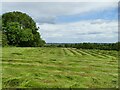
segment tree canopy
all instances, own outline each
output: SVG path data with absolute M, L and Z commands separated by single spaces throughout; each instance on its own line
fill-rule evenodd
M 2 37 L 3 46 L 7 44 L 9 45 L 16 46 L 41 46 L 45 44 L 45 41 L 41 39 L 40 34 L 36 31 L 38 31 L 38 29 L 35 22 L 30 16 L 25 13 L 20 12 L 16 11 L 12 12 L 9 12 L 2 15 L 2 29 L 3 39 Z

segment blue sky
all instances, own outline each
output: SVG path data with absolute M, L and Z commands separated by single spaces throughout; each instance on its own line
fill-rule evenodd
M 56 20 L 57 23 L 62 23 L 75 22 L 83 20 L 94 20 L 98 19 L 111 20 L 118 20 L 118 9 L 116 6 L 115 8 L 111 8 L 103 10 L 99 10 L 94 12 L 93 10 L 93 12 L 89 12 L 82 14 L 70 15 L 62 16 L 58 16 Z
M 63 2 L 61 3 L 51 3 L 45 2 L 47 3 L 37 2 L 31 2 L 33 3 L 27 2 L 22 3 L 18 2 L 15 2 L 17 3 L 11 2 L 13 3 L 7 2 L 9 3 L 3 3 L 2 6 L 2 13 L 8 12 L 11 11 L 20 11 L 28 14 L 29 15 L 36 21 L 38 27 L 39 26 L 40 27 L 39 32 L 41 33 L 41 37 L 48 43 L 71 43 L 90 42 L 95 42 L 104 43 L 117 42 L 118 40 L 118 28 L 117 24 L 118 16 L 118 3 L 112 2 L 90 2 L 68 3 Z

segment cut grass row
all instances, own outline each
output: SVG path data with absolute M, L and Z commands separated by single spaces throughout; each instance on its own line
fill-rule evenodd
M 104 51 L 98 50 L 100 51 L 94 50 L 86 50 L 80 49 L 82 50 L 70 48 L 34 48 L 6 47 L 7 48 L 3 48 L 3 53 L 2 51 L 3 57 L 2 63 L 3 65 L 3 87 L 8 87 L 8 88 L 13 87 L 17 87 L 21 88 L 28 87 L 52 88 L 102 88 L 109 88 L 118 87 L 117 82 L 118 84 L 118 73 L 117 75 L 118 69 L 118 64 L 117 57 L 113 56 L 118 52 L 116 51 L 108 51 L 102 50 Z M 105 55 L 102 55 L 102 52 L 106 52 Z M 96 56 L 99 51 L 100 55 Z M 106 57 L 106 55 L 110 56 L 111 57 Z M 105 58 L 98 57 L 100 56 L 104 57 Z M 114 55 L 111 54 L 114 53 Z

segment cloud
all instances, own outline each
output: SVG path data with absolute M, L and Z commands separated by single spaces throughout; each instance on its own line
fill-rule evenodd
M 55 17 L 42 17 L 44 18 L 36 19 L 36 22 L 39 22 L 39 24 L 49 23 L 50 24 L 55 24 L 56 22 L 55 21 Z
M 41 33 L 42 38 L 46 40 L 46 42 L 69 42 L 67 43 L 71 42 L 75 43 L 73 42 L 117 42 L 118 36 L 118 25 L 117 21 L 113 21 L 99 20 L 88 20 L 86 21 L 82 21 L 70 23 L 58 24 L 46 24 L 46 23 L 41 25 L 37 24 L 40 28 L 39 32 Z M 93 22 L 97 22 L 99 21 L 103 23 L 100 23 L 92 24 Z
M 20 11 L 24 12 L 33 17 L 33 19 L 34 19 L 39 23 L 55 23 L 56 16 L 57 17 L 61 16 L 74 15 L 78 14 L 89 13 L 95 11 L 101 11 L 103 10 L 117 7 L 118 3 L 116 2 L 71 2 L 73 3 L 69 2 L 58 2 L 60 3 L 56 2 L 18 2 L 20 3 L 16 2 L 4 2 L 2 3 L 3 7 L 2 9 L 3 13 L 11 11 Z

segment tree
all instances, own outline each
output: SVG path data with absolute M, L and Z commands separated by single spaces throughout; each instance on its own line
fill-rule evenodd
M 19 46 L 40 46 L 45 44 L 45 41 L 42 40 L 39 33 L 38 32 L 37 33 L 38 29 L 35 22 L 31 17 L 24 13 L 20 12 L 9 12 L 2 15 L 2 30 L 3 32 L 7 37 L 8 42 L 7 40 L 8 45 Z

